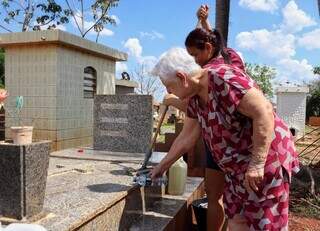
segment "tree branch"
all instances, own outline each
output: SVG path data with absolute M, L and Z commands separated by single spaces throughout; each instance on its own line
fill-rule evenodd
M 100 18 L 83 34 L 83 38 L 97 23 L 99 23 L 102 18 L 106 15 L 109 8 L 111 4 L 111 2 L 109 2 L 109 3 L 105 10 L 102 14 Z
M 24 24 L 13 17 L 10 19 L 12 20 L 19 24 Z M 8 16 L 9 14 L 9 12 L 7 8 L 4 8 L 7 14 Z M 25 12 L 26 14 L 26 11 Z
M 24 10 L 25 10 L 25 8 L 20 2 L 13 0 L 12 1 L 12 2 L 19 6 Z
M 78 23 L 74 14 L 74 12 L 71 7 L 68 1 L 69 0 L 65 0 L 66 3 L 69 9 L 72 13 L 72 16 L 77 26 L 77 28 L 78 28 L 80 33 L 82 37 L 84 37 L 83 33 Z
M 53 18 L 44 24 L 40 24 L 40 26 L 45 26 L 49 24 L 50 23 L 55 20 L 55 17 Z
M 82 31 L 84 31 L 84 13 L 83 0 L 80 1 L 81 5 L 81 21 Z
M 0 28 L 1 28 L 9 32 L 14 32 L 9 29 L 5 27 L 0 24 Z
M 96 43 L 98 43 L 99 35 L 100 37 L 100 32 L 97 32 L 96 41 Z
M 28 5 L 25 11 L 25 15 L 22 28 L 22 31 L 27 31 L 27 29 L 28 29 L 30 25 L 30 21 L 33 16 L 34 8 L 32 5 L 32 0 L 28 0 Z

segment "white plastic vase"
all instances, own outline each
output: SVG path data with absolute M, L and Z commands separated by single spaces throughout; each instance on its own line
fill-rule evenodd
M 6 227 L 7 228 L 3 228 L 0 222 L 0 231 L 47 231 L 44 227 L 39 225 L 33 224 L 11 224 Z
M 11 137 L 12 139 L 14 144 L 28 144 L 32 143 L 32 137 L 33 127 L 31 126 L 19 126 L 15 127 L 11 127 Z

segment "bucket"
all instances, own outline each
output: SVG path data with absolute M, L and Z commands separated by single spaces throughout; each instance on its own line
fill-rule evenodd
M 33 127 L 31 126 L 19 126 L 15 127 L 11 127 L 11 137 L 12 139 L 14 144 L 28 144 L 32 143 L 32 137 Z
M 197 224 L 198 231 L 206 231 L 207 229 L 207 209 L 208 201 L 206 197 L 205 198 L 199 199 L 192 202 L 192 206 L 195 216 Z

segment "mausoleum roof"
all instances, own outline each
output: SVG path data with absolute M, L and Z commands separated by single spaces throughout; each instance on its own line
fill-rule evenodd
M 78 50 L 83 52 L 87 52 L 95 55 L 100 56 L 117 61 L 123 61 L 127 60 L 128 55 L 125 53 L 117 50 L 98 43 L 93 42 L 83 38 L 67 32 L 59 30 L 44 30 L 42 31 L 19 32 L 11 33 L 0 33 L 0 47 L 6 48 L 6 47 L 18 45 L 37 44 L 56 44 L 64 46 Z

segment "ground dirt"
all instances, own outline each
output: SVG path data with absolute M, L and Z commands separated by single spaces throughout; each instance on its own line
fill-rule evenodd
M 297 140 L 296 145 L 300 157 L 301 169 L 297 175 L 293 177 L 290 193 L 290 204 L 289 227 L 289 231 L 320 231 L 320 127 L 306 127 L 306 134 L 304 138 Z

